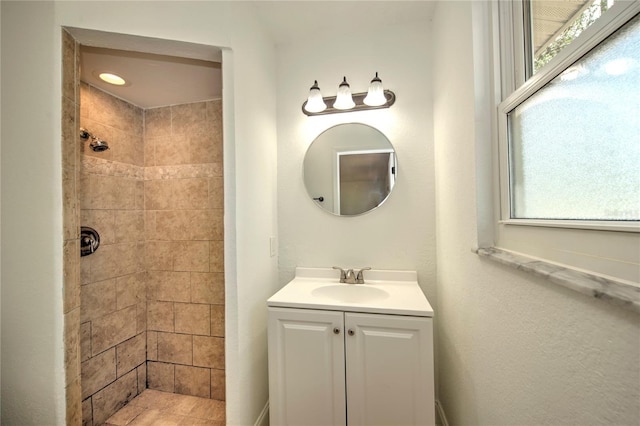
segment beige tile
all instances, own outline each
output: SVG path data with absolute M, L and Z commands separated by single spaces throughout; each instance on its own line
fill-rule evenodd
M 80 81 L 80 93 L 81 115 L 82 119 L 86 119 L 90 115 L 90 111 L 92 107 L 92 101 L 90 93 L 90 86 L 86 83 Z
M 135 192 L 134 196 L 135 208 L 137 210 L 144 211 L 144 181 L 142 180 L 136 180 L 135 185 Z
M 132 371 L 96 393 L 92 396 L 93 414 L 93 421 L 95 425 L 101 425 L 127 403 L 137 395 L 137 381 L 136 372 Z
M 95 282 L 143 271 L 144 243 L 133 242 L 131 243 L 125 243 L 101 246 L 91 255 L 91 281 Z
M 170 332 L 174 332 L 174 313 L 173 302 L 151 301 L 151 300 L 147 302 L 147 324 L 148 330 Z
M 91 322 L 85 322 L 80 325 L 80 348 L 81 359 L 80 357 L 81 362 L 88 360 L 92 356 L 91 347 Z
M 136 307 L 132 306 L 96 319 L 92 321 L 92 351 L 94 355 L 99 353 L 124 341 L 132 337 L 136 334 Z
M 115 235 L 117 243 L 142 241 L 144 237 L 144 212 L 141 210 L 115 210 Z
M 183 302 L 190 302 L 190 276 L 189 272 L 177 272 L 155 271 L 150 271 L 148 274 L 148 280 L 147 284 L 149 300 Z
M 156 211 L 156 238 L 160 240 L 210 240 L 219 241 L 223 240 L 223 211 L 220 209 L 210 209 L 206 210 L 178 210 Z M 193 225 L 198 223 L 198 227 Z
M 209 179 L 209 204 L 208 208 L 215 209 L 223 209 L 224 205 L 224 182 L 222 177 L 214 177 Z
M 79 233 L 78 232 L 79 226 L 77 222 L 77 212 L 78 206 L 76 174 L 74 169 L 70 167 L 65 167 L 62 171 L 63 197 L 63 238 L 66 240 L 75 239 L 79 237 Z
M 210 305 L 206 304 L 180 303 L 175 303 L 175 333 L 181 333 L 199 335 L 204 335 L 208 336 L 210 333 L 211 320 L 210 315 Z
M 92 398 L 85 399 L 87 400 L 82 401 L 82 426 L 93 426 L 92 405 Z
M 110 279 L 89 284 L 83 286 L 81 296 L 82 300 L 81 309 L 81 322 L 85 322 L 91 320 L 113 313 L 117 310 L 116 299 L 116 279 Z
M 151 210 L 201 209 L 207 208 L 208 204 L 208 182 L 206 178 L 185 178 L 183 179 L 163 179 L 149 180 L 145 181 L 145 208 Z
M 131 401 L 132 405 L 140 406 L 146 408 L 163 407 L 165 410 L 175 404 L 179 396 L 179 395 L 163 391 L 151 389 L 146 389 L 138 396 Z M 163 363 L 154 363 L 158 365 Z
M 198 403 L 200 403 L 201 398 L 199 397 L 189 395 L 179 391 L 178 388 L 178 366 L 176 366 L 176 390 L 175 399 L 171 403 L 170 408 L 170 412 L 174 414 L 183 415 L 188 415 Z M 180 374 L 182 378 L 184 381 L 184 374 Z
M 202 399 L 199 404 L 196 405 L 189 414 L 188 416 L 202 419 L 213 420 L 225 420 L 225 402 L 217 400 L 209 399 Z
M 224 272 L 224 241 L 220 240 L 215 241 L 210 241 L 210 272 Z
M 93 357 L 82 363 L 82 399 L 92 395 L 109 384 L 116 380 L 116 352 L 114 347 Z
M 175 370 L 175 392 L 184 395 L 191 395 L 205 398 L 209 398 L 211 389 L 210 382 L 210 370 L 207 368 L 194 367 L 181 365 L 176 365 Z
M 198 133 L 203 130 L 206 116 L 206 104 L 202 102 L 188 104 L 176 105 L 171 106 L 171 117 L 172 133 L 173 135 Z
M 81 179 L 80 202 L 81 208 L 86 209 L 135 209 L 136 205 L 136 179 L 116 176 L 111 176 L 87 174 L 83 174 Z
M 145 201 L 145 210 L 166 210 L 172 207 L 172 195 L 173 189 L 172 184 L 173 180 L 167 179 L 159 179 L 155 180 L 148 180 L 144 181 Z
M 73 170 L 77 167 L 76 154 L 76 149 L 78 149 L 80 143 L 78 130 L 79 126 L 76 121 L 76 106 L 74 100 L 63 98 L 62 101 L 62 167 Z
M 193 358 L 193 353 L 192 336 L 190 335 L 158 332 L 158 360 L 160 361 L 180 364 L 191 365 Z
M 128 404 L 111 417 L 106 421 L 106 426 L 124 426 L 128 425 L 142 413 L 146 409 L 143 407 L 141 407 L 130 404 Z
M 167 241 L 147 241 L 146 246 L 146 269 L 149 271 L 173 271 L 173 242 Z
M 145 301 L 136 304 L 136 309 L 137 317 L 136 321 L 137 329 L 137 333 L 141 333 L 146 331 L 148 327 L 147 326 L 147 302 Z
M 209 271 L 209 241 L 180 241 L 173 244 L 173 266 L 175 271 L 184 271 L 207 272 Z
M 147 360 L 157 361 L 157 331 L 146 331 L 147 341 Z
M 225 401 L 226 399 L 226 393 L 225 370 L 211 369 L 211 398 L 213 399 Z
M 157 239 L 156 234 L 156 211 L 145 211 L 145 237 L 146 241 L 154 240 Z
M 221 100 L 206 101 L 206 127 L 207 131 L 211 132 L 215 132 L 221 135 L 223 126 L 222 104 Z
M 147 364 L 147 374 L 148 388 L 150 389 L 168 392 L 174 392 L 174 364 L 149 361 Z
M 65 383 L 67 386 L 73 383 L 80 375 L 80 309 L 77 308 L 64 315 L 64 347 L 65 379 Z
M 177 135 L 179 136 L 163 137 L 154 138 L 155 146 L 155 162 L 157 166 L 168 165 L 182 165 L 190 163 L 190 157 L 189 148 L 185 135 Z
M 146 362 L 146 333 L 142 333 L 116 346 L 116 369 L 118 378 Z
M 75 41 L 71 35 L 64 30 L 62 32 L 62 91 L 64 97 L 75 102 Z
M 130 423 L 130 426 L 177 426 L 182 425 L 186 418 L 185 417 L 157 410 L 153 410 L 146 410 L 138 416 L 135 420 Z
M 144 134 L 145 138 L 168 137 L 171 133 L 171 111 L 170 107 L 162 107 L 160 108 L 145 109 L 144 114 Z
M 115 215 L 114 210 L 89 210 L 83 209 L 81 212 L 81 222 L 82 226 L 86 226 L 94 228 L 100 234 L 100 245 L 106 245 L 113 244 L 116 242 L 115 231 Z
M 138 108 L 95 87 L 90 86 L 90 95 L 92 99 L 92 103 L 89 116 L 94 120 L 111 127 L 130 133 L 136 133 L 136 123 L 134 117 L 134 110 Z
M 72 310 L 80 307 L 81 298 L 80 291 L 80 258 L 79 254 L 80 250 L 79 239 L 65 241 L 63 247 L 63 269 L 64 307 L 63 311 L 66 313 Z
M 142 392 L 146 389 L 147 377 L 147 370 L 146 361 L 145 363 L 136 368 L 137 376 L 137 380 L 138 392 Z
M 224 274 L 219 272 L 213 273 L 205 273 L 191 272 L 191 301 L 195 303 L 220 304 L 224 304 L 225 299 L 224 294 Z
M 216 161 L 220 161 L 220 157 L 217 152 L 215 141 L 215 135 L 211 132 L 207 132 L 200 129 L 198 132 L 187 135 L 190 153 L 190 164 L 197 164 L 212 163 Z
M 208 204 L 209 191 L 208 186 L 208 179 L 204 178 L 191 178 L 187 179 L 177 179 L 173 180 L 173 194 L 176 209 L 203 209 L 207 208 Z
M 193 336 L 193 365 L 198 366 L 221 369 L 224 369 L 225 364 L 224 343 L 224 338 L 199 336 Z
M 144 140 L 144 166 L 155 166 L 155 138 L 146 137 Z
M 65 397 L 66 401 L 66 423 L 70 425 L 78 425 L 82 424 L 82 403 L 81 390 L 80 375 L 75 380 L 66 387 Z
M 138 273 L 132 274 L 116 278 L 116 308 L 121 309 L 146 301 L 145 274 L 143 271 Z
M 211 336 L 224 337 L 225 335 L 225 305 L 211 305 Z
M 83 285 L 91 283 L 91 271 L 92 257 L 88 256 L 80 257 L 80 275 L 81 285 Z

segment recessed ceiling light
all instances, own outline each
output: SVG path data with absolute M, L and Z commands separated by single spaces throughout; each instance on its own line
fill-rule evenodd
M 111 73 L 105 73 L 100 73 L 99 76 L 102 80 L 110 84 L 121 86 L 125 85 L 126 81 L 121 77 L 115 74 Z

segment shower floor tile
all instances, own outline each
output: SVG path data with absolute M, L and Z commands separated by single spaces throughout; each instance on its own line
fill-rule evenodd
M 216 400 L 176 394 L 147 389 L 106 421 L 105 426 L 144 426 L 148 425 L 161 426 L 171 426 L 210 425 L 221 426 L 225 425 L 225 402 Z

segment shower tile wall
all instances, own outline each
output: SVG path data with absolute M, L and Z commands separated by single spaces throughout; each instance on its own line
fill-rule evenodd
M 79 180 L 79 172 L 80 154 L 78 133 L 80 110 L 78 77 L 79 73 L 79 57 L 80 45 L 64 30 L 62 36 L 63 61 L 62 108 L 62 150 L 63 214 L 63 284 L 64 288 L 63 309 L 64 315 L 65 377 L 66 421 L 68 425 L 80 425 L 82 413 L 81 398 L 80 336 L 80 281 L 79 258 L 79 208 L 77 200 L 77 184 Z
M 146 256 L 148 313 L 147 334 L 148 388 L 221 400 L 225 400 L 223 228 L 223 206 L 221 101 L 207 101 L 145 110 L 145 157 L 144 199 L 147 248 Z
M 83 424 L 88 425 L 99 425 L 146 388 L 146 310 L 144 256 L 145 251 L 144 230 L 144 183 L 143 110 L 82 82 L 81 87 L 80 125 L 94 135 L 109 142 L 110 150 L 95 154 L 89 148 L 89 141 L 79 142 L 79 147 L 83 149 L 79 192 L 81 225 L 95 228 L 100 236 L 100 246 L 96 252 L 80 259 L 81 293 L 80 326 Z

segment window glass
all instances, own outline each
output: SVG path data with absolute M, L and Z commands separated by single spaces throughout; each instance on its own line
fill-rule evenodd
M 544 219 L 607 220 L 615 221 L 640 220 L 640 19 L 639 14 L 598 46 L 508 113 L 511 218 Z
M 613 5 L 614 0 L 531 0 L 531 31 L 532 57 L 533 63 L 532 72 L 535 73 L 575 39 Z

